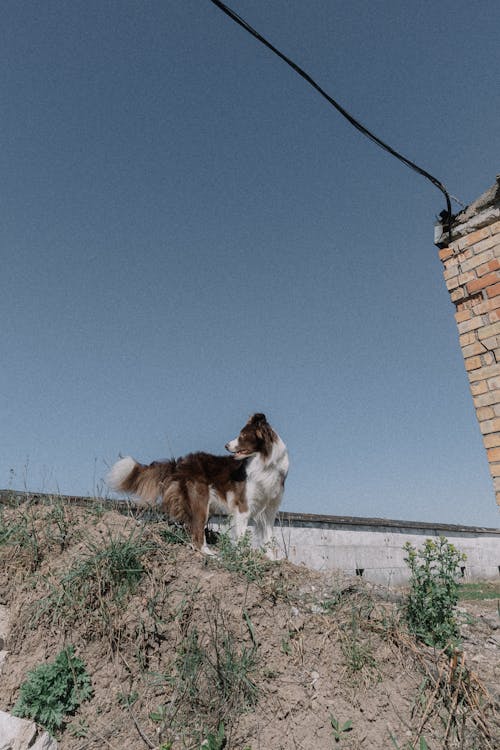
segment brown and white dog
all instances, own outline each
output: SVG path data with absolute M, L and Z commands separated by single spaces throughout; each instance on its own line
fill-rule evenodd
M 233 533 L 238 540 L 245 532 L 250 518 L 255 523 L 255 538 L 258 545 L 265 546 L 271 541 L 275 519 L 283 494 L 289 463 L 286 446 L 261 413 L 252 415 L 237 437 L 225 445 L 231 456 L 217 456 L 201 452 L 189 454 L 182 458 L 154 462 L 148 465 L 139 464 L 131 456 L 123 458 L 113 465 L 106 479 L 108 485 L 114 490 L 134 495 L 138 500 L 148 504 L 159 502 L 161 510 L 172 519 L 184 523 L 190 533 L 195 547 L 206 554 L 212 554 L 205 541 L 204 532 L 210 513 L 222 508 L 231 514 L 234 520 Z

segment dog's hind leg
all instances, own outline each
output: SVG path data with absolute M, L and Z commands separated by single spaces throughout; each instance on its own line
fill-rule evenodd
M 188 482 L 186 487 L 189 500 L 190 516 L 190 521 L 189 526 L 193 543 L 196 549 L 207 555 L 215 555 L 216 553 L 209 548 L 206 542 L 205 535 L 205 528 L 208 522 L 209 508 L 209 494 L 207 486 L 200 483 Z

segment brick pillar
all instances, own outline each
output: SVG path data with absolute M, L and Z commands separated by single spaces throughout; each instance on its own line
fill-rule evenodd
M 450 237 L 447 225 L 437 224 L 435 241 L 439 248 L 439 255 L 444 267 L 444 279 L 452 301 L 456 309 L 455 315 L 462 352 L 478 421 L 487 455 L 495 490 L 497 502 L 500 506 L 500 175 L 497 183 L 477 200 L 454 218 Z

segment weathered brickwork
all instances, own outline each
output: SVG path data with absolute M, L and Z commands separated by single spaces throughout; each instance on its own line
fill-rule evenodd
M 497 501 L 500 506 L 500 218 L 500 184 L 497 177 L 497 185 L 478 200 L 476 210 L 473 205 L 455 218 L 450 239 L 444 248 L 442 241 L 437 243 L 440 248 L 439 256 L 443 264 L 445 284 L 456 310 L 455 317 L 467 375 L 479 425 L 486 451 Z

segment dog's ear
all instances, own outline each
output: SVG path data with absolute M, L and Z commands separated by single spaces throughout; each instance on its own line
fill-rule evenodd
M 258 425 L 262 425 L 267 423 L 267 420 L 265 414 L 261 413 L 254 413 L 249 419 L 248 424 L 257 426 Z

